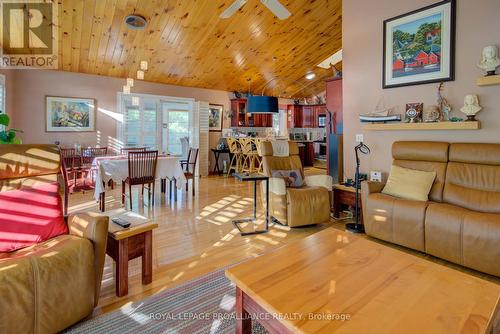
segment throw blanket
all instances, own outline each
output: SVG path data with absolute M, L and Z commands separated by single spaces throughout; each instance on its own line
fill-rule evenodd
M 271 142 L 273 150 L 273 156 L 281 157 L 285 157 L 289 156 L 289 144 L 287 140 L 275 140 Z

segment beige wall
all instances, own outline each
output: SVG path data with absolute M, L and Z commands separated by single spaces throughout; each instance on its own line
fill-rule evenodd
M 8 70 L 0 70 L 0 74 L 4 75 L 5 77 L 6 94 L 6 98 L 5 102 L 6 110 L 3 111 L 10 116 L 12 116 L 11 115 L 13 111 L 13 96 L 12 92 L 10 88 L 13 86 L 14 78 L 14 72 L 16 71 Z M 13 125 L 12 119 L 11 122 L 10 127 L 14 126 Z
M 448 98 L 454 109 L 453 116 L 464 117 L 458 110 L 463 103 L 463 97 L 467 94 L 478 94 L 483 109 L 477 116 L 481 120 L 483 129 L 476 131 L 396 131 L 380 132 L 364 131 L 358 119 L 358 114 L 373 111 L 379 98 L 383 95 L 387 104 L 398 106 L 398 112 L 403 113 L 406 102 L 424 102 L 425 105 L 436 104 L 437 84 L 431 84 L 382 90 L 381 86 L 382 78 L 382 46 L 383 20 L 435 3 L 434 0 L 349 0 L 343 2 L 343 63 L 344 85 L 343 89 L 344 101 L 344 148 L 346 177 L 354 177 L 355 162 L 354 158 L 355 134 L 363 133 L 365 142 L 372 150 L 371 155 L 362 158 L 362 171 L 377 170 L 388 171 L 391 164 L 391 143 L 397 140 L 432 140 L 458 142 L 500 142 L 500 86 L 478 87 L 475 82 L 481 71 L 475 66 L 480 59 L 481 51 L 484 46 L 495 44 L 500 47 L 500 0 L 457 0 L 456 80 L 445 84 L 444 96 Z
M 103 146 L 108 145 L 108 138 L 116 138 L 116 120 L 102 112 L 97 112 L 97 132 L 83 133 L 45 133 L 45 95 L 96 98 L 98 109 L 102 109 L 115 112 L 117 107 L 117 92 L 122 90 L 125 80 L 116 78 L 65 72 L 34 70 L 10 70 L 12 80 L 8 88 L 9 99 L 8 103 L 14 126 L 25 131 L 21 136 L 24 143 L 53 143 L 57 140 L 66 146 L 71 146 L 75 143 L 80 143 L 85 146 L 99 144 Z M 230 109 L 229 93 L 224 91 L 193 88 L 137 81 L 132 92 L 176 97 L 193 98 L 199 101 L 225 105 L 225 111 Z M 211 148 L 217 144 L 220 133 L 210 133 L 210 140 Z M 210 152 L 210 159 L 213 159 Z

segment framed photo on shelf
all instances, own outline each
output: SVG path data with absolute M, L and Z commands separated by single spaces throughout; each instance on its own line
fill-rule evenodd
M 222 131 L 223 113 L 223 105 L 215 104 L 210 104 L 209 107 L 209 131 L 212 132 L 220 132 Z
M 95 131 L 96 115 L 96 100 L 91 98 L 82 98 L 64 97 L 46 96 L 46 132 L 91 132 Z
M 383 54 L 383 88 L 389 88 L 454 80 L 455 52 L 455 19 L 456 13 L 455 0 L 446 0 L 384 21 Z

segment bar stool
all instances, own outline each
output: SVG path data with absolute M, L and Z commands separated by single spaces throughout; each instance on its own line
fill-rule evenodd
M 257 159 L 258 155 L 256 146 L 256 142 L 255 138 L 240 138 L 239 141 L 240 141 L 241 149 L 243 157 L 243 162 L 242 171 L 251 173 L 259 171 L 257 167 L 258 163 Z
M 242 153 L 238 140 L 234 138 L 226 138 L 227 144 L 230 152 L 231 158 L 231 159 L 228 170 L 226 176 L 230 175 L 232 169 L 236 173 L 241 172 L 242 162 Z

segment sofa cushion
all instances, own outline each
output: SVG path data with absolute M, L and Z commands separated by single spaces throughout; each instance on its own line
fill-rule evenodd
M 417 250 L 424 251 L 424 223 L 425 213 L 428 202 L 407 200 L 379 193 L 372 193 L 367 196 L 367 201 L 363 202 L 364 210 L 364 217 L 363 217 L 366 233 L 371 236 Z
M 426 214 L 425 232 L 426 248 L 426 252 L 430 254 L 458 264 L 466 266 L 493 275 L 500 276 L 500 214 L 486 213 L 482 213 L 469 210 L 453 205 L 442 203 L 433 203 L 428 206 Z
M 23 187 L 19 189 L 0 192 L 0 252 L 9 252 L 47 240 L 59 235 L 69 233 L 63 216 L 62 201 L 58 191 L 60 185 L 56 182 L 51 183 L 45 183 L 35 184 L 30 187 Z
M 428 201 L 428 196 L 434 182 L 436 176 L 436 172 L 427 172 L 405 168 L 393 165 L 390 172 L 387 182 L 382 192 L 382 193 L 404 199 L 420 201 Z
M 70 235 L 60 235 L 50 240 L 9 253 L 0 253 L 0 333 L 53 333 L 58 332 L 78 321 L 91 313 L 94 305 L 94 252 L 92 242 L 86 239 Z

